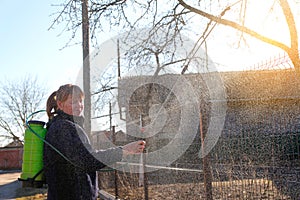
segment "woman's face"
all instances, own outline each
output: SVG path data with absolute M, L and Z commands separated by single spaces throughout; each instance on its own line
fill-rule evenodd
M 70 94 L 66 100 L 67 101 L 57 101 L 58 108 L 67 114 L 77 116 L 81 116 L 84 108 L 83 99 L 80 97 L 75 97 L 71 95 Z

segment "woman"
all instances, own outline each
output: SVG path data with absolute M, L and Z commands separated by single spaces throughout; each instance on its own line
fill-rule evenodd
M 132 142 L 122 147 L 117 147 L 99 151 L 92 150 L 87 136 L 83 128 L 84 119 L 82 116 L 84 95 L 79 86 L 68 84 L 60 87 L 59 90 L 51 94 L 47 101 L 47 112 L 49 119 L 47 127 L 48 130 L 45 139 L 51 146 L 45 144 L 44 153 L 44 157 L 45 175 L 48 186 L 48 200 L 65 200 L 70 199 L 75 200 L 79 199 L 86 200 L 93 200 L 97 198 L 97 176 L 96 171 L 108 165 L 121 160 L 123 155 L 141 153 L 145 147 L 145 141 Z

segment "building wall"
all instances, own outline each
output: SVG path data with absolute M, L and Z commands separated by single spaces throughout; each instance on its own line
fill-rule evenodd
M 0 168 L 1 170 L 14 169 L 21 169 L 22 167 L 22 162 L 23 148 L 21 147 L 14 147 L 12 148 L 1 148 L 0 151 Z

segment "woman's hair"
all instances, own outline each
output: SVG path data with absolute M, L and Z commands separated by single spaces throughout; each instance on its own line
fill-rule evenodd
M 57 111 L 58 110 L 57 101 L 61 101 L 62 102 L 66 101 L 70 94 L 76 97 L 84 98 L 84 94 L 80 87 L 76 85 L 68 84 L 65 85 L 61 85 L 59 89 L 51 94 L 48 98 L 46 105 L 46 111 L 49 118 L 49 119 L 53 118 Z

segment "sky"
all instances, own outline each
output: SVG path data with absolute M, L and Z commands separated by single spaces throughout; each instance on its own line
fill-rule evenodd
M 1 80 L 8 80 L 12 81 L 20 79 L 26 75 L 36 77 L 41 84 L 45 84 L 50 93 L 61 85 L 69 82 L 73 82 L 81 66 L 82 58 L 82 51 L 80 45 L 75 46 L 62 49 L 68 41 L 68 34 L 59 35 L 61 30 L 59 26 L 53 30 L 48 30 L 54 18 L 50 16 L 57 8 L 51 5 L 51 3 L 55 4 L 55 1 L 44 1 L 32 0 L 22 1 L 0 0 L 0 41 L 1 45 L 0 62 L 1 71 L 0 76 Z

